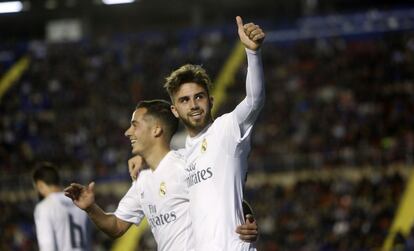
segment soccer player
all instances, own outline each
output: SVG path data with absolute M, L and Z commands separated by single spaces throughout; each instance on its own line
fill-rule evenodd
M 188 133 L 184 153 L 186 160 L 186 182 L 190 191 L 190 210 L 194 233 L 196 251 L 239 250 L 255 250 L 253 243 L 244 242 L 240 240 L 234 229 L 243 223 L 243 213 L 242 206 L 244 181 L 247 170 L 247 157 L 250 151 L 250 139 L 253 125 L 257 118 L 264 103 L 265 94 L 260 50 L 265 34 L 260 27 L 252 23 L 244 24 L 241 17 L 236 17 L 239 38 L 245 47 L 248 64 L 246 83 L 246 98 L 231 112 L 213 120 L 211 113 L 214 98 L 210 96 L 210 78 L 202 67 L 195 65 L 185 65 L 170 74 L 166 79 L 165 87 L 172 101 L 171 109 L 175 116 L 182 121 Z
M 145 215 L 146 216 L 157 244 L 157 250 L 193 250 L 193 240 L 191 222 L 189 213 L 188 188 L 185 182 L 184 160 L 178 152 L 170 150 L 169 143 L 178 126 L 178 121 L 171 112 L 169 102 L 154 99 L 153 101 L 143 101 L 138 104 L 132 116 L 131 125 L 124 134 L 131 140 L 132 154 L 142 156 L 149 168 L 141 172 L 137 180 L 133 182 L 132 186 L 120 202 L 118 207 L 114 214 L 106 213 L 94 202 L 94 182 L 87 187 L 74 183 L 65 189 L 66 195 L 71 198 L 78 207 L 86 211 L 94 223 L 103 231 L 111 237 L 120 237 L 133 224 L 139 224 Z
M 37 238 L 40 251 L 79 251 L 90 250 L 88 230 L 88 218 L 85 212 L 74 206 L 71 200 L 64 195 L 60 186 L 60 179 L 55 166 L 47 162 L 38 164 L 33 173 L 33 179 L 34 185 L 39 195 L 43 199 L 35 206 L 34 217 L 35 221 Z
M 71 184 L 65 191 L 66 195 L 71 198 L 78 207 L 85 210 L 96 226 L 111 237 L 116 238 L 124 234 L 132 224 L 139 224 L 146 215 L 159 250 L 192 250 L 192 231 L 188 208 L 188 191 L 185 185 L 183 167 L 185 162 L 178 153 L 170 150 L 169 143 L 178 126 L 178 121 L 171 112 L 169 103 L 161 100 L 141 101 L 133 113 L 130 126 L 124 134 L 131 140 L 132 153 L 143 157 L 149 169 L 143 170 L 136 181 L 135 180 L 129 190 L 121 200 L 115 213 L 106 213 L 95 203 L 93 182 L 86 187 L 76 184 Z

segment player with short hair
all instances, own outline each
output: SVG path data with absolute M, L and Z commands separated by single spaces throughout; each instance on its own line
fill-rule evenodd
M 255 250 L 254 245 L 240 240 L 234 229 L 243 223 L 243 213 L 242 206 L 244 181 L 247 171 L 247 157 L 250 151 L 250 141 L 252 128 L 264 103 L 265 94 L 260 49 L 265 36 L 261 28 L 253 23 L 243 24 L 241 17 L 236 17 L 239 37 L 246 49 L 248 68 L 246 80 L 246 97 L 232 112 L 225 114 L 214 120 L 211 114 L 213 98 L 210 94 L 211 81 L 204 69 L 200 66 L 194 65 L 185 65 L 170 74 L 166 79 L 165 87 L 172 101 L 171 109 L 175 116 L 182 121 L 189 135 L 186 140 L 185 150 L 186 166 L 186 182 L 190 191 L 190 209 L 197 251 L 236 250 Z
M 65 191 L 67 196 L 72 198 L 74 203 L 80 208 L 86 211 L 91 219 L 100 229 L 111 237 L 116 238 L 124 234 L 132 224 L 139 224 L 146 215 L 157 244 L 157 250 L 193 250 L 192 243 L 192 232 L 188 209 L 188 193 L 184 181 L 183 167 L 184 163 L 179 154 L 170 150 L 169 143 L 178 126 L 178 121 L 171 113 L 169 103 L 161 100 L 141 101 L 133 112 L 130 126 L 124 134 L 131 140 L 132 153 L 143 157 L 149 169 L 143 170 L 137 180 L 133 182 L 129 190 L 121 200 L 115 213 L 106 213 L 95 203 L 94 194 L 94 182 L 87 187 L 72 183 Z
M 50 163 L 45 162 L 38 164 L 33 173 L 32 177 L 34 184 L 39 196 L 42 200 L 36 205 L 34 212 L 34 218 L 35 222 L 37 239 L 40 251 L 81 251 L 90 250 L 88 228 L 88 216 L 81 210 L 73 205 L 72 201 L 65 196 L 60 186 L 60 178 L 56 167 Z

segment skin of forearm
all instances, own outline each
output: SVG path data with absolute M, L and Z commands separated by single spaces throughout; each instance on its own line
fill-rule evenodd
M 122 224 L 118 218 L 114 215 L 113 214 L 104 212 L 97 204 L 94 204 L 84 211 L 88 212 L 87 213 L 89 217 L 98 228 L 110 237 L 113 238 L 117 238 L 123 235 L 129 227 L 130 225 L 126 223 Z

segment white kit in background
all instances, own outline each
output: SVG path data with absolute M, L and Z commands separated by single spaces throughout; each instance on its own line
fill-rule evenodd
M 89 220 L 86 213 L 73 204 L 72 200 L 65 196 L 63 192 L 57 192 L 49 195 L 36 205 L 34 213 L 34 217 L 35 221 L 37 238 L 40 251 L 53 251 L 57 250 L 62 251 L 81 251 L 90 250 L 88 230 L 89 224 Z

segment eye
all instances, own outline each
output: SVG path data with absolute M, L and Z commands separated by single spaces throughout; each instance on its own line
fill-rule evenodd
M 197 94 L 195 97 L 196 100 L 199 100 L 204 98 L 204 95 L 202 94 Z
M 189 98 L 187 97 L 182 97 L 184 98 L 180 98 L 180 103 L 184 103 L 188 102 Z
M 131 127 L 136 128 L 138 127 L 139 123 L 135 121 L 132 123 L 131 122 Z

